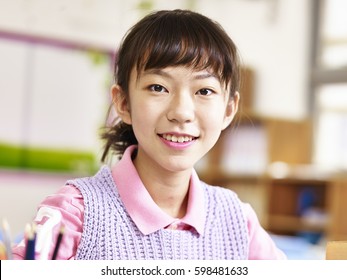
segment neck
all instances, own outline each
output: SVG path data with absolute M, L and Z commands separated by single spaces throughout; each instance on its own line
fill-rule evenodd
M 164 181 L 159 180 L 155 181 L 150 180 L 152 182 L 147 184 L 144 182 L 145 186 L 153 199 L 160 208 L 165 212 L 171 216 L 177 218 L 182 218 L 186 213 L 188 199 L 189 187 L 189 178 L 183 178 L 179 181 L 177 177 L 168 181 L 166 177 Z
M 173 172 L 167 171 L 145 164 L 141 164 L 141 161 L 136 158 L 134 164 L 143 183 L 152 198 L 159 207 L 165 212 L 171 216 L 177 218 L 181 218 L 185 215 L 187 208 L 188 196 L 191 170 L 188 170 L 180 172 Z

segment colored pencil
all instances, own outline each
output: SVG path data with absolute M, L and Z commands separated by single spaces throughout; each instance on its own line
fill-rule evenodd
M 61 226 L 60 229 L 57 239 L 54 250 L 52 257 L 52 260 L 56 260 L 58 253 L 62 240 L 64 233 L 65 227 L 63 226 Z
M 26 247 L 25 260 L 35 260 L 35 253 L 36 235 L 36 229 L 34 225 L 27 224 L 25 231 L 26 239 Z
M 4 237 L 4 243 L 6 250 L 6 255 L 8 260 L 12 260 L 13 259 L 12 248 L 11 237 L 10 228 L 8 223 L 6 219 L 3 219 L 2 224 L 3 231 Z
M 6 248 L 4 244 L 1 242 L 0 243 L 0 260 L 7 260 Z

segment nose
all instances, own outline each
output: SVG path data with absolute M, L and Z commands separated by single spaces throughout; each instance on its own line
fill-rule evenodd
M 195 112 L 194 97 L 190 95 L 190 94 L 186 92 L 183 92 L 178 94 L 174 94 L 168 108 L 167 117 L 169 121 L 177 122 L 180 123 L 184 123 L 191 122 L 194 120 L 195 116 Z

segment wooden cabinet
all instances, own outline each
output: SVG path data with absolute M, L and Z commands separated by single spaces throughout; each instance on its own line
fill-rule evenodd
M 297 234 L 304 233 L 317 234 L 321 233 L 325 236 L 327 240 L 347 240 L 347 220 L 345 216 L 347 212 L 347 177 L 332 175 L 325 178 L 318 179 L 313 176 L 305 178 L 288 178 L 278 179 L 268 178 L 266 187 L 268 195 L 267 214 L 268 214 L 266 228 L 273 232 L 281 234 Z
M 227 182 L 233 178 L 242 178 L 246 180 L 258 179 L 264 176 L 267 171 L 269 165 L 275 162 L 282 162 L 289 165 L 296 164 L 309 164 L 311 159 L 311 134 L 312 136 L 310 120 L 296 121 L 277 119 L 248 114 L 241 113 L 230 127 L 223 131 L 220 138 L 217 143 L 213 148 L 202 160 L 203 164 L 198 164 L 201 174 L 209 183 L 216 184 Z
M 307 179 L 290 178 L 274 179 L 269 178 L 267 181 L 268 201 L 268 210 L 267 208 L 268 218 L 267 229 L 272 232 L 280 234 L 287 234 L 291 235 L 305 232 L 312 233 L 326 233 L 328 229 L 328 216 L 329 214 L 327 196 L 329 189 L 329 181 L 323 180 L 305 178 Z
M 328 238 L 331 240 L 347 240 L 347 220 L 346 216 L 347 210 L 347 175 L 335 175 L 331 180 L 329 184 L 328 194 L 327 199 L 327 205 L 330 216 L 329 223 L 327 231 Z

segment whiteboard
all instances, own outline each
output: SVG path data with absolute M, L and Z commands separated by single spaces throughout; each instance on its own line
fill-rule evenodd
M 34 147 L 57 148 L 94 151 L 98 149 L 98 130 L 104 123 L 109 102 L 109 90 L 112 78 L 112 59 L 110 53 L 97 52 L 83 48 L 66 47 L 37 41 L 35 42 L 27 40 L 0 38 L 0 143 L 8 143 L 16 145 L 23 145 Z

